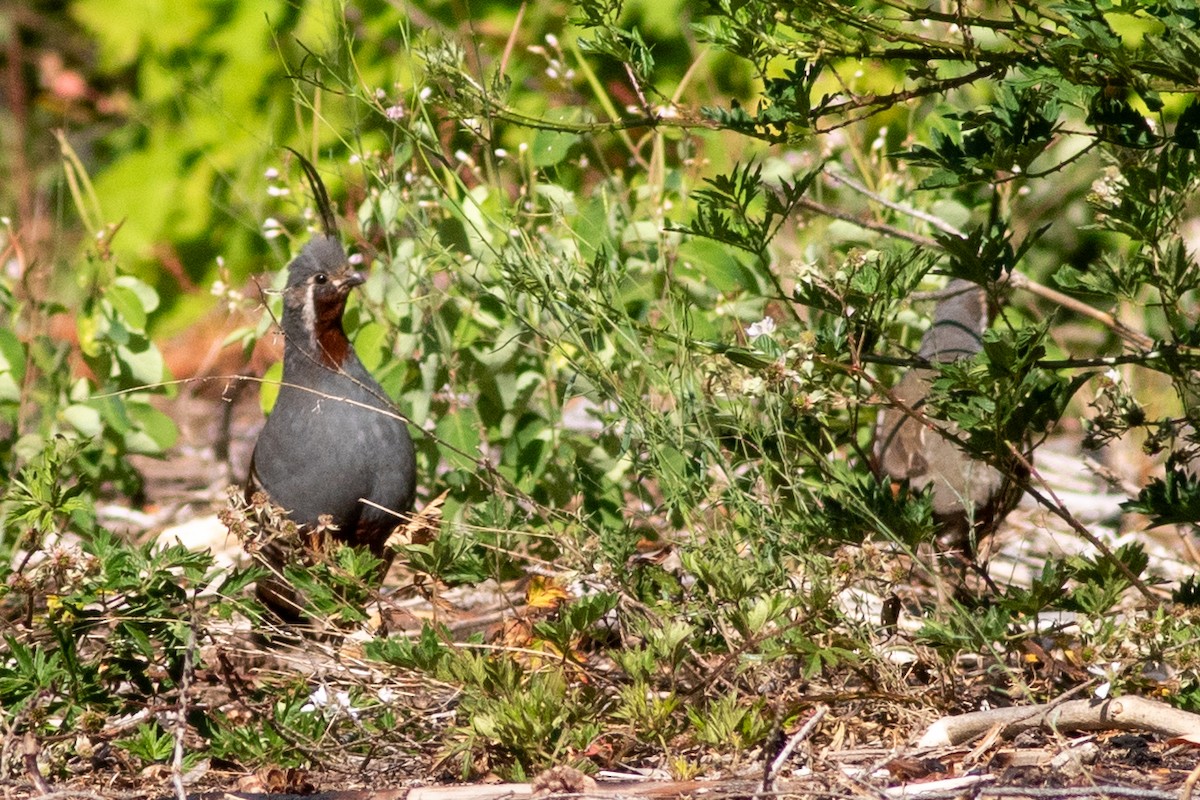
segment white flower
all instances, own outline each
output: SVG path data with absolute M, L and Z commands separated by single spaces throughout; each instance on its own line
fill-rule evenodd
M 269 180 L 274 180 L 278 178 L 280 174 L 277 168 L 271 167 L 264 172 L 264 177 Z
M 328 705 L 328 693 L 326 687 L 322 685 L 312 692 L 307 702 L 300 708 L 301 712 L 308 713 L 315 712 L 318 708 L 322 708 Z
M 340 709 L 348 714 L 352 718 L 357 719 L 360 711 L 352 706 L 349 693 L 346 691 L 338 691 L 335 696 L 336 703 Z
M 270 239 L 277 238 L 285 232 L 278 220 L 268 217 L 263 224 L 263 233 L 265 238 Z
M 301 708 L 302 712 L 312 713 L 333 706 L 335 710 L 342 711 L 352 718 L 357 719 L 359 714 L 359 710 L 352 706 L 348 691 L 339 691 L 335 694 L 331 704 L 327 688 L 323 685 L 313 691 L 308 700 Z
M 385 115 L 389 120 L 398 121 L 404 118 L 405 114 L 405 109 L 400 105 L 393 105 L 385 109 Z
M 763 319 L 750 325 L 746 330 L 747 335 L 752 338 L 760 336 L 772 334 L 776 329 L 776 324 L 774 319 L 770 317 L 764 317 Z
M 1095 676 L 1106 679 L 1093 691 L 1094 696 L 1099 699 L 1106 699 L 1111 692 L 1113 681 L 1120 673 L 1122 665 L 1118 662 L 1112 662 L 1106 665 L 1094 666 L 1088 667 L 1087 671 Z

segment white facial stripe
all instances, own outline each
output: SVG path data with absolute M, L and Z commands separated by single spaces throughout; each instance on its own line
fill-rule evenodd
M 315 285 L 311 281 L 307 283 L 305 293 L 305 300 L 302 311 L 304 328 L 310 340 L 308 344 L 310 348 L 314 348 L 316 344 L 315 338 L 316 324 L 316 315 L 314 291 Z

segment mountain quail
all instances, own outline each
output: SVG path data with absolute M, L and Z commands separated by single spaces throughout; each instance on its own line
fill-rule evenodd
M 1020 498 L 1014 480 L 991 466 L 973 459 L 948 437 L 959 435 L 959 428 L 952 422 L 935 421 L 941 432 L 895 407 L 886 407 L 878 416 L 874 451 L 877 473 L 897 481 L 907 481 L 911 489 L 920 490 L 931 485 L 933 514 L 942 542 L 971 552 L 976 541 L 994 529 Z M 923 338 L 918 356 L 927 361 L 945 362 L 972 357 L 982 349 L 981 337 L 989 322 L 988 299 L 983 289 L 975 284 L 958 278 L 948 284 L 934 310 L 933 323 Z M 937 370 L 912 367 L 892 390 L 896 399 L 919 414 L 925 413 L 923 405 Z
M 336 235 L 336 224 L 323 183 L 310 163 L 297 153 L 318 203 L 326 235 L 315 236 L 288 266 L 281 326 L 284 337 L 283 375 L 278 398 L 253 450 L 246 495 L 260 490 L 309 536 L 324 539 L 322 517 L 328 515 L 333 539 L 364 548 L 387 562 L 384 551 L 387 538 L 413 506 L 415 490 L 414 449 L 405 423 L 396 413 L 386 394 L 364 367 L 343 330 L 342 319 L 349 292 L 365 280 L 362 274 L 353 270 Z M 263 547 L 263 557 L 277 573 L 259 582 L 258 596 L 286 621 L 301 621 L 300 600 L 281 578 L 280 568 L 294 553 L 276 540 Z

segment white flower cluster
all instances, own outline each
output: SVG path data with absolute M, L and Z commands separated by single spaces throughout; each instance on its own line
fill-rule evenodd
M 1116 167 L 1108 167 L 1105 171 L 1104 175 L 1093 182 L 1087 199 L 1089 203 L 1101 208 L 1111 208 L 1118 205 L 1127 187 L 1127 182 L 1125 178 Z

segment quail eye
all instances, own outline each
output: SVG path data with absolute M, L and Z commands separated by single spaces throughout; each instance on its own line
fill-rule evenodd
M 320 284 L 325 284 L 328 280 L 328 276 L 324 273 L 317 273 L 314 277 L 315 283 Z

